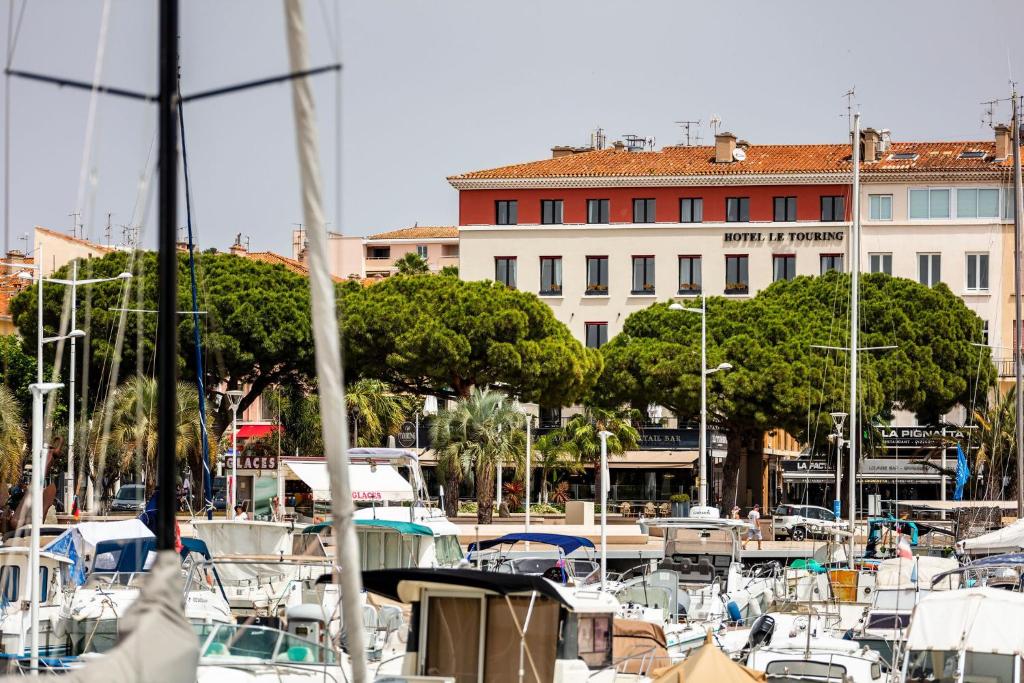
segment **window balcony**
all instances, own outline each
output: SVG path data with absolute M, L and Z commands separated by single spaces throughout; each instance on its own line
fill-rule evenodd
M 680 283 L 678 291 L 678 295 L 691 296 L 700 295 L 702 292 L 702 286 L 698 283 Z
M 643 285 L 641 289 L 631 289 L 631 295 L 638 296 L 645 295 L 652 296 L 656 294 L 655 287 L 654 283 L 648 283 Z
M 608 296 L 608 288 L 607 284 L 602 284 L 588 283 L 585 291 L 585 295 L 590 296 Z
M 539 292 L 539 296 L 562 296 L 562 289 L 561 285 L 554 284 L 549 287 L 541 289 Z
M 749 293 L 749 285 L 746 283 L 735 282 L 737 283 L 727 283 L 724 292 L 725 295 L 745 295 Z

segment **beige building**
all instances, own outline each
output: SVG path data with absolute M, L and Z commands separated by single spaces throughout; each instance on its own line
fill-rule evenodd
M 334 232 L 328 235 L 328 256 L 332 274 L 342 278 L 375 278 L 388 277 L 396 272 L 396 262 L 409 253 L 415 253 L 425 259 L 431 272 L 437 272 L 446 267 L 459 267 L 459 229 L 454 226 L 418 226 L 374 234 L 367 237 L 343 236 Z M 295 259 L 304 262 L 306 257 L 306 232 L 297 230 L 293 232 L 293 255 Z

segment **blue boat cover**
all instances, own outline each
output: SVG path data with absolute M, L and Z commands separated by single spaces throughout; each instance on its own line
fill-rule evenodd
M 576 536 L 548 533 L 511 533 L 497 538 L 479 542 L 479 549 L 484 550 L 504 544 L 513 544 L 517 542 L 534 542 L 558 547 L 565 556 L 582 547 L 595 548 L 594 543 L 587 538 Z M 477 550 L 476 543 L 471 543 L 468 548 L 468 552 L 471 553 Z
M 977 559 L 971 562 L 969 566 L 983 566 L 1009 564 L 1012 565 L 1024 565 L 1024 553 L 1009 553 L 1005 554 L 995 555 Z

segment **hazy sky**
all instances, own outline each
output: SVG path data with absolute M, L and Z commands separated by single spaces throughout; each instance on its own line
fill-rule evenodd
M 412 225 L 457 223 L 457 194 L 444 179 L 449 174 L 546 157 L 552 144 L 583 144 L 594 127 L 603 126 L 610 141 L 628 132 L 656 138 L 658 146 L 681 140 L 676 120 L 701 119 L 709 141 L 708 118 L 717 113 L 726 128 L 752 143 L 841 142 L 847 129 L 845 91 L 854 85 L 865 125 L 890 128 L 894 139 L 988 139 L 981 101 L 1007 97 L 1011 73 L 1024 81 L 1024 3 L 1019 0 L 832 2 L 826 0 L 725 2 L 556 0 L 307 1 L 312 65 L 330 63 L 334 12 L 341 6 L 342 110 L 341 232 L 358 235 Z M 10 247 L 35 224 L 69 230 L 74 210 L 81 211 L 86 235 L 101 242 L 110 211 L 116 243 L 131 217 L 154 137 L 155 113 L 151 104 L 100 96 L 89 176 L 81 206 L 78 197 L 90 93 L 11 79 Z M 201 246 L 226 248 L 238 232 L 250 237 L 252 249 L 289 252 L 291 225 L 301 220 L 290 90 L 283 84 L 185 106 L 196 221 Z M 186 93 L 288 71 L 281 0 L 181 0 L 182 90 Z M 23 14 L 12 67 L 91 81 L 96 59 L 103 2 L 96 0 L 31 0 Z M 156 0 L 112 0 L 102 83 L 146 91 L 156 91 Z M 336 222 L 335 79 L 331 74 L 315 79 L 327 216 Z M 144 231 L 150 245 L 156 226 L 150 209 Z M 7 36 L 9 1 L 0 5 L 0 18 Z M 996 117 L 1009 119 L 1005 103 Z M 14 0 L 15 18 L 23 2 Z

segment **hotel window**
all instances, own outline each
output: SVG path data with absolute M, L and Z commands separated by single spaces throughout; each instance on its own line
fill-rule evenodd
M 562 257 L 540 257 L 540 295 L 560 295 L 562 292 Z
M 656 199 L 633 199 L 633 223 L 653 223 L 657 220 L 655 214 L 656 208 Z
M 633 267 L 632 294 L 655 294 L 655 260 L 654 256 L 633 256 L 632 261 Z
M 874 194 L 869 196 L 869 216 L 870 220 L 887 221 L 892 220 L 892 195 Z
M 586 348 L 597 349 L 606 344 L 608 339 L 607 326 L 607 322 L 585 322 Z
M 502 283 L 511 288 L 516 288 L 517 261 L 516 257 L 495 257 L 495 281 Z
M 608 295 L 608 256 L 588 256 L 586 259 L 586 270 L 587 272 L 586 295 Z
M 702 289 L 702 261 L 701 256 L 679 256 L 679 281 L 678 294 L 689 295 L 699 294 Z
M 892 274 L 892 253 L 869 253 L 869 271 L 872 273 L 884 273 L 888 275 Z
M 777 222 L 792 222 L 797 220 L 796 213 L 796 197 L 774 197 L 774 209 L 773 220 Z
M 726 218 L 727 222 L 749 222 L 749 197 L 728 197 L 726 200 Z
M 418 256 L 423 259 L 428 259 L 428 245 L 416 245 L 416 251 Z
M 792 280 L 795 276 L 796 256 L 791 254 L 784 255 L 777 254 L 773 256 L 773 282 L 783 280 Z
M 562 224 L 563 220 L 563 200 L 541 200 L 541 224 Z
M 841 196 L 821 196 L 821 222 L 839 222 L 845 220 L 845 197 Z
M 956 194 L 957 218 L 999 218 L 999 189 L 987 189 L 967 188 L 965 189 L 958 189 Z
M 838 272 L 843 272 L 843 254 L 822 254 L 820 257 L 820 272 L 823 276 L 828 271 L 834 270 Z
M 937 219 L 950 217 L 950 189 L 910 189 L 909 194 L 909 218 L 914 219 Z
M 975 253 L 966 255 L 966 291 L 981 292 L 989 291 L 989 254 L 985 253 Z
M 702 198 L 682 198 L 680 201 L 680 223 L 701 223 L 703 219 L 703 202 Z
M 989 344 L 989 320 L 983 320 L 982 333 L 982 344 L 987 345 Z
M 496 203 L 496 225 L 514 225 L 518 223 L 517 200 L 498 200 Z
M 610 203 L 608 199 L 589 199 L 587 202 L 587 220 L 589 224 L 605 224 L 609 223 L 609 207 Z
M 746 294 L 749 290 L 749 280 L 748 255 L 726 255 L 726 273 L 725 294 Z
M 927 286 L 932 286 L 941 281 L 941 259 L 940 254 L 918 253 L 919 282 Z

